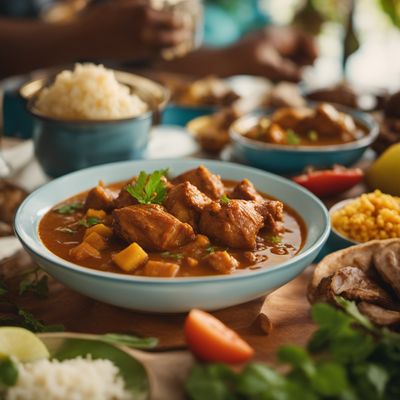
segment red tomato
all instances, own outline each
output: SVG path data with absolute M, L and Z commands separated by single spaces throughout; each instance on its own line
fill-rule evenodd
M 253 357 L 254 351 L 239 335 L 229 328 L 216 318 L 208 313 L 197 309 L 192 309 L 186 319 L 184 327 L 184 331 L 187 343 L 190 349 L 199 359 L 211 362 L 238 363 L 242 363 Z
M 337 195 L 351 188 L 360 182 L 363 178 L 364 174 L 362 170 L 358 168 L 353 169 L 349 169 L 342 167 L 337 167 L 330 170 L 317 170 L 293 178 L 294 181 L 306 188 L 319 197 L 327 197 Z

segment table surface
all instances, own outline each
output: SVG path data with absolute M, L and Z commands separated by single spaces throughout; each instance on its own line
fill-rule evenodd
M 50 278 L 49 283 L 50 293 L 48 299 L 39 299 L 31 295 L 23 296 L 15 296 L 16 303 L 21 307 L 31 312 L 39 319 L 48 324 L 63 324 L 67 331 L 91 333 L 99 333 L 116 332 L 158 337 L 160 341 L 158 350 L 163 352 L 186 348 L 182 329 L 185 314 L 169 315 L 146 314 L 122 309 L 90 299 L 73 291 Z M 255 360 L 266 362 L 274 362 L 276 350 L 283 344 L 294 344 L 303 345 L 307 342 L 315 327 L 310 318 L 310 306 L 307 300 L 307 286 L 314 266 L 310 266 L 303 274 L 271 294 L 266 298 L 259 299 L 246 304 L 214 312 L 215 315 L 243 336 L 256 351 Z M 21 165 L 15 165 L 14 181 L 30 190 L 46 178 L 33 158 L 32 146 L 29 142 L 16 144 L 8 141 L 5 155 L 11 161 L 18 160 Z M 0 271 L 11 285 L 16 285 L 20 274 L 33 267 L 30 257 L 21 250 L 12 257 L 1 260 L 1 239 L 0 242 Z M 179 399 L 182 395 L 176 383 L 174 389 L 162 390 L 152 398 L 161 400 L 171 398 Z M 344 198 L 355 197 L 366 189 L 360 185 L 339 198 L 329 199 L 324 203 L 328 206 Z M 268 320 L 273 328 L 268 334 L 262 328 Z M 172 351 L 169 363 L 180 359 Z M 363 168 L 370 162 L 367 157 L 361 164 Z M 193 361 L 185 363 L 188 369 Z M 159 370 L 159 376 L 165 373 Z

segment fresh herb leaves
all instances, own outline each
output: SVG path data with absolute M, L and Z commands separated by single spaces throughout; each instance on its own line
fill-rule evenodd
M 166 196 L 167 192 L 165 181 L 162 178 L 168 174 L 168 169 L 159 170 L 153 171 L 150 175 L 143 171 L 141 171 L 134 185 L 128 185 L 125 190 L 141 204 L 162 204 Z
M 185 388 L 191 400 L 207 400 L 211 398 L 226 400 L 278 400 L 282 399 L 289 400 L 398 400 L 400 392 L 400 335 L 383 328 L 376 327 L 364 316 L 359 312 L 355 303 L 337 297 L 336 302 L 343 309 L 338 309 L 328 304 L 317 304 L 312 307 L 312 315 L 319 328 L 314 334 L 306 349 L 298 346 L 288 345 L 281 347 L 278 352 L 278 360 L 287 366 L 286 373 L 281 373 L 265 365 L 250 363 L 239 373 L 234 372 L 223 364 L 205 364 L 197 366 L 193 369 L 186 383 Z
M 268 235 L 267 240 L 273 244 L 278 245 L 276 244 L 281 244 L 282 242 L 282 237 L 275 235 L 273 236 L 269 236 Z
M 20 322 L 18 325 L 23 327 L 36 333 L 47 332 L 57 332 L 65 330 L 64 326 L 60 324 L 52 325 L 46 325 L 44 324 L 36 318 L 35 318 L 33 314 L 23 309 L 19 309 L 18 314 L 20 318 Z
M 301 140 L 299 136 L 291 129 L 287 129 L 287 140 L 288 144 L 293 145 L 299 145 Z
M 17 383 L 18 377 L 18 368 L 15 362 L 12 358 L 8 357 L 0 359 L 0 389 L 7 387 L 13 386 Z
M 180 260 L 184 258 L 184 255 L 181 253 L 173 253 L 166 251 L 159 254 L 162 256 L 160 257 L 173 259 L 177 260 Z
M 87 228 L 98 224 L 102 222 L 101 221 L 99 218 L 93 217 L 89 217 L 82 219 L 77 222 L 78 225 Z
M 222 204 L 226 204 L 225 205 L 230 203 L 231 199 L 229 199 L 229 197 L 225 194 L 223 194 L 220 199 L 220 203 Z
M 44 298 L 48 297 L 48 291 L 49 293 L 48 284 L 48 275 L 43 275 L 40 277 L 38 273 L 38 268 L 36 270 L 29 274 L 20 282 L 19 287 L 19 295 L 22 295 L 27 292 L 31 292 L 35 294 L 40 298 Z
M 208 246 L 207 246 L 205 250 L 206 250 L 206 252 L 211 254 L 211 253 L 215 252 L 217 248 L 215 246 L 211 245 L 210 245 Z
M 134 348 L 145 349 L 150 349 L 156 347 L 158 343 L 158 338 L 148 337 L 144 338 L 131 335 L 121 334 L 110 333 L 99 336 L 99 339 L 108 343 L 125 346 Z
M 74 213 L 79 210 L 82 210 L 83 208 L 83 203 L 79 202 L 73 202 L 75 203 L 70 203 L 61 205 L 55 209 L 56 212 L 63 215 L 69 215 Z

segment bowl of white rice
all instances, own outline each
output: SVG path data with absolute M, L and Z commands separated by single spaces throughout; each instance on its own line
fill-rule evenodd
M 27 100 L 27 107 L 34 120 L 34 132 L 33 136 L 36 156 L 45 172 L 53 178 L 70 172 L 91 166 L 111 162 L 142 158 L 148 143 L 150 130 L 154 118 L 167 103 L 169 96 L 167 89 L 157 83 L 143 77 L 130 73 L 108 69 L 103 66 L 88 63 L 86 64 L 77 64 L 71 69 L 63 70 L 55 75 L 49 75 L 28 83 L 21 88 L 20 93 Z

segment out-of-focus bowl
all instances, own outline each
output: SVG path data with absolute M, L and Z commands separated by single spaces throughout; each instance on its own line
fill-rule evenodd
M 34 123 L 34 144 L 36 157 L 44 170 L 50 177 L 57 177 L 70 172 L 91 166 L 112 162 L 141 158 L 144 154 L 149 140 L 149 133 L 154 116 L 164 107 L 169 97 L 168 91 L 159 84 L 145 78 L 125 72 L 115 71 L 115 75 L 118 81 L 126 85 L 148 105 L 148 111 L 136 117 L 129 118 L 97 121 L 93 120 L 77 121 L 63 120 L 45 116 L 35 108 L 35 100 L 41 89 L 46 86 L 49 77 L 30 82 L 21 88 L 20 93 L 28 102 L 27 106 Z
M 359 123 L 367 128 L 367 134 L 362 138 L 353 142 L 338 145 L 318 146 L 293 146 L 265 143 L 250 139 L 243 136 L 248 130 L 255 126 L 260 117 L 260 113 L 255 113 L 247 115 L 237 120 L 231 127 L 230 134 L 233 145 L 233 153 L 234 157 L 243 162 L 248 164 L 268 171 L 285 174 L 293 174 L 303 171 L 306 166 L 313 166 L 319 168 L 327 168 L 331 167 L 335 164 L 350 166 L 359 160 L 370 145 L 377 138 L 379 131 L 377 124 L 368 114 L 348 109 L 340 108 L 345 112 L 349 114 Z
M 171 125 L 186 126 L 187 123 L 192 120 L 199 117 L 212 114 L 218 110 L 218 107 L 205 105 L 203 106 L 197 106 L 181 105 L 174 103 L 169 103 L 165 109 L 162 114 L 161 123 L 167 125 Z
M 225 162 L 194 159 L 173 160 L 169 159 L 123 162 L 94 167 L 73 173 L 55 180 L 33 192 L 22 204 L 18 210 L 15 221 L 15 232 L 25 248 L 39 265 L 58 280 L 77 291 L 95 299 L 118 306 L 150 312 L 185 312 L 193 308 L 214 310 L 246 302 L 271 292 L 297 276 L 315 259 L 328 236 L 330 228 L 328 213 L 324 205 L 314 195 L 287 179 L 255 169 Z M 258 189 L 282 201 L 297 211 L 304 221 L 307 233 L 303 248 L 292 258 L 272 267 L 245 271 L 230 275 L 195 277 L 159 278 L 125 275 L 86 268 L 67 261 L 57 256 L 47 249 L 39 237 L 38 228 L 41 218 L 53 206 L 74 194 L 87 190 L 96 185 L 100 178 L 106 183 L 128 179 L 142 170 L 149 171 L 169 167 L 171 175 L 176 175 L 199 166 L 201 163 L 213 172 L 229 180 L 250 179 Z

